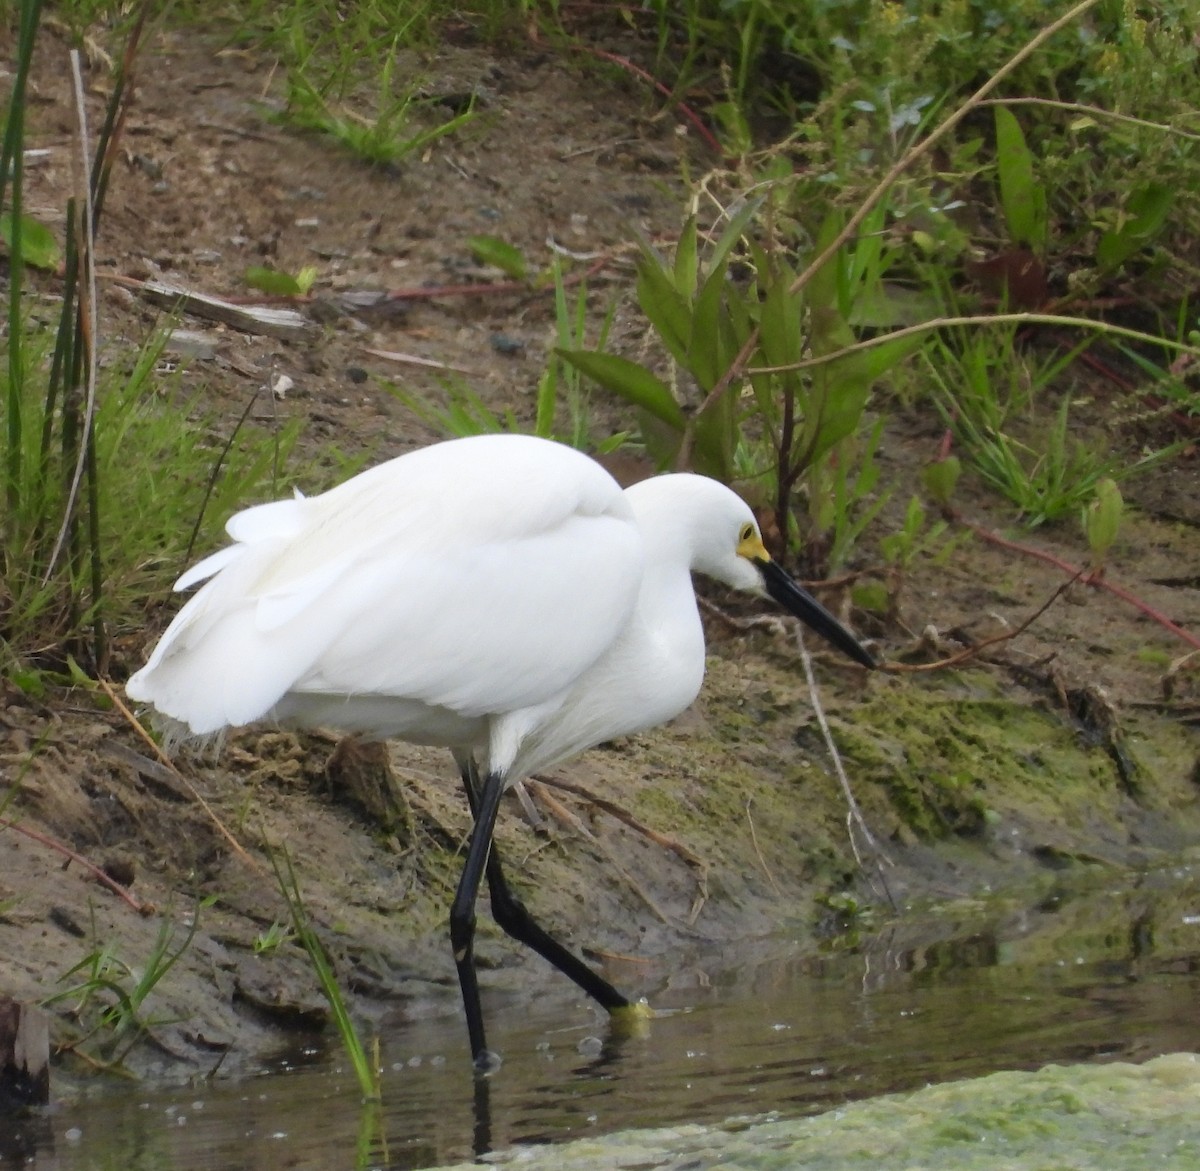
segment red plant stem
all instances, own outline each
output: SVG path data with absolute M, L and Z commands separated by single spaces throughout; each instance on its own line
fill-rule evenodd
M 385 298 L 390 301 L 403 300 L 426 300 L 454 296 L 474 296 L 498 294 L 525 293 L 532 291 L 529 285 L 522 282 L 513 281 L 509 282 L 481 283 L 454 285 L 412 287 L 389 290 Z
M 62 854 L 88 871 L 96 881 L 108 887 L 136 911 L 142 914 L 147 913 L 147 907 L 124 887 L 113 879 L 105 872 L 61 842 L 19 823 L 6 818 L 0 818 L 0 826 L 12 829 Z
M 1102 576 L 1091 575 L 1084 579 L 1086 584 L 1101 587 L 1132 606 L 1196 649 L 1200 649 L 1200 638 L 1174 623 L 1159 611 L 1155 609 L 1124 588 Z
M 989 543 L 1050 564 L 1070 577 L 1078 577 L 1083 584 L 1103 589 L 1130 605 L 1159 625 L 1195 649 L 1200 649 L 1200 638 L 1173 622 L 1162 613 L 1129 591 L 1096 572 L 1089 573 L 1050 553 L 1003 537 L 994 531 L 967 519 L 955 509 L 949 508 L 944 510 L 948 519 L 963 525 Z
M 586 45 L 574 45 L 575 49 L 614 63 L 652 85 L 660 94 L 669 99 L 673 96 L 673 91 L 647 71 L 621 55 Z M 692 125 L 712 152 L 719 157 L 724 157 L 724 153 L 718 141 L 699 116 L 686 103 L 678 102 L 678 110 Z

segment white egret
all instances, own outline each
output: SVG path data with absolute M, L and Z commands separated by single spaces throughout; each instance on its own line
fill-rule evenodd
M 127 681 L 127 695 L 201 736 L 262 719 L 448 747 L 460 767 L 475 825 L 450 915 L 450 933 L 476 1066 L 490 1066 L 473 957 L 476 897 L 486 873 L 494 917 L 503 930 L 539 953 L 613 1014 L 630 1006 L 630 1001 L 537 925 L 506 883 L 492 838 L 502 793 L 509 785 L 601 742 L 659 724 L 682 712 L 696 698 L 704 674 L 705 646 L 691 575 L 694 570 L 738 589 L 771 597 L 856 661 L 870 668 L 874 660 L 844 626 L 770 559 L 749 506 L 717 481 L 688 473 L 657 476 L 622 490 L 597 462 L 566 446 L 526 436 L 488 435 L 438 443 L 367 470 L 322 495 L 263 504 L 238 513 L 226 525 L 233 544 L 199 562 L 176 582 L 178 590 L 204 583 L 169 625 L 145 666 Z

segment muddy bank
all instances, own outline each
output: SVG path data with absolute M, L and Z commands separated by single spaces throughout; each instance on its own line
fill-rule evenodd
M 907 906 L 992 892 L 1046 871 L 1078 867 L 1125 868 L 1149 864 L 1199 838 L 1193 732 L 1166 716 L 1142 711 L 1122 719 L 1121 753 L 1044 698 L 983 669 L 930 682 L 845 680 L 827 684 L 823 694 L 853 789 L 889 861 L 860 867 L 849 841 L 844 798 L 820 747 L 798 674 L 783 652 L 741 642 L 719 644 L 702 702 L 673 727 L 593 752 L 561 775 L 574 789 L 532 786 L 542 825 L 532 826 L 514 799 L 502 814 L 497 841 L 533 913 L 632 994 L 652 996 L 691 949 L 786 932 L 813 947 L 845 946 L 865 923 L 877 928 Z M 322 1030 L 327 1015 L 307 959 L 293 942 L 262 950 L 274 925 L 288 922 L 269 860 L 287 851 L 356 1017 L 373 1029 L 402 1029 L 405 1019 L 460 1011 L 444 924 L 469 823 L 450 763 L 436 754 L 392 749 L 396 802 L 389 829 L 352 794 L 345 770 L 328 775 L 332 741 L 277 732 L 235 734 L 215 761 L 182 761 L 183 783 L 147 759 L 120 720 L 75 715 L 67 696 L 57 711 L 13 704 L 4 767 L 23 774 L 15 808 L 22 825 L 41 829 L 131 883 L 141 914 L 44 846 L 9 830 L 3 835 L 5 904 L 0 929 L 10 993 L 39 998 L 86 978 L 91 968 L 64 975 L 103 948 L 112 956 L 108 978 L 130 989 L 158 946 L 183 953 L 137 1012 L 143 1032 L 95 1035 L 82 1047 L 96 1059 L 117 1055 L 143 1075 L 175 1077 L 220 1066 L 227 1075 L 252 1072 L 279 1047 Z M 485 987 L 528 996 L 562 978 L 500 936 L 483 916 L 479 953 Z M 73 1019 L 79 996 L 56 1004 L 56 1037 L 67 1042 L 96 1021 L 94 1002 Z

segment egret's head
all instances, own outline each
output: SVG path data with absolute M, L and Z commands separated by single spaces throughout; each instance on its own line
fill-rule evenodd
M 625 490 L 646 538 L 650 555 L 679 560 L 695 571 L 736 589 L 769 597 L 855 661 L 872 668 L 876 662 L 852 633 L 809 593 L 796 583 L 771 557 L 763 543 L 761 531 L 748 505 L 726 486 L 700 475 L 680 474 L 652 478 Z
M 765 587 L 760 567 L 773 562 L 764 544 L 757 522 L 752 517 L 739 524 L 735 553 L 740 560 L 749 564 L 758 582 L 757 592 L 765 592 Z
M 761 595 L 768 593 L 762 567 L 772 564 L 772 559 L 764 544 L 759 526 L 750 509 L 739 497 L 726 488 L 721 499 L 713 500 L 716 506 L 707 518 L 706 539 L 699 543 L 691 564 L 693 570 L 738 590 Z

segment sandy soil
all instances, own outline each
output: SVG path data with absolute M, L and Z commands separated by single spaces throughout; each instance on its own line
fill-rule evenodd
M 1017 640 L 957 671 L 868 678 L 820 656 L 821 693 L 864 814 L 892 864 L 858 864 L 845 825 L 845 802 L 818 736 L 794 643 L 768 632 L 739 633 L 714 618 L 709 686 L 695 709 L 670 728 L 596 751 L 558 776 L 587 793 L 533 785 L 542 824 L 532 826 L 515 802 L 502 815 L 498 841 L 534 912 L 633 993 L 652 992 L 695 950 L 785 929 L 813 940 L 890 914 L 884 884 L 897 904 L 958 896 L 1074 865 L 1135 866 L 1199 840 L 1196 674 L 1166 672 L 1187 647 L 1107 594 L 1078 589 Z M 321 269 L 310 333 L 290 342 L 187 319 L 204 336 L 182 382 L 235 422 L 251 396 L 285 374 L 292 386 L 261 409 L 305 420 L 303 445 L 384 457 L 437 438 L 378 385 L 379 377 L 435 394 L 429 375 L 369 351 L 403 352 L 464 369 L 485 401 L 527 419 L 553 327 L 553 306 L 543 294 L 429 295 L 420 289 L 498 280 L 471 260 L 465 239 L 482 231 L 504 236 L 544 263 L 548 237 L 576 253 L 621 252 L 635 232 L 669 237 L 681 220 L 680 161 L 706 166 L 701 149 L 641 93 L 540 51 L 449 48 L 421 64 L 436 92 L 480 91 L 483 109 L 471 127 L 392 170 L 368 169 L 330 144 L 271 123 L 278 85 L 269 61 L 190 34 L 166 33 L 149 46 L 101 238 L 106 346 L 115 352 L 142 339 L 160 318 L 134 285 L 151 276 L 217 295 L 241 295 L 247 265 Z M 307 960 L 293 944 L 262 952 L 255 942 L 286 914 L 269 861 L 287 846 L 309 907 L 359 1018 L 386 1028 L 412 1014 L 459 1011 L 444 922 L 468 821 L 451 762 L 437 753 L 394 748 L 390 780 L 377 753 L 340 750 L 331 737 L 252 730 L 231 735 L 220 753 L 180 760 L 178 774 L 155 762 L 125 720 L 82 693 L 35 701 L 1 684 L 0 770 L 20 790 L 7 816 L 73 850 L 129 886 L 134 908 L 46 843 L 10 829 L 0 835 L 0 991 L 32 999 L 72 986 L 70 970 L 105 947 L 134 973 L 163 941 L 183 954 L 143 1007 L 148 1029 L 125 1059 L 138 1072 L 165 1077 L 214 1067 L 248 1073 L 296 1032 L 322 1028 L 327 1015 Z M 915 636 L 932 625 L 952 648 L 1025 620 L 1063 579 L 1052 567 L 978 541 L 962 544 L 946 563 L 913 571 L 899 624 L 864 629 L 893 661 L 933 658 Z M 1128 488 L 1140 511 L 1114 554 L 1111 575 L 1185 627 L 1200 630 L 1200 464 L 1185 456 Z M 28 144 L 52 151 L 28 176 L 31 210 L 53 224 L 71 184 L 72 124 L 64 46 L 51 35 L 41 43 Z M 934 418 L 897 418 L 884 444 L 884 477 L 905 501 L 941 429 Z M 481 948 L 488 986 L 534 989 L 557 978 L 485 927 Z M 626 273 L 615 260 L 591 284 L 596 316 L 616 297 L 614 345 L 634 354 L 644 345 Z M 119 639 L 114 676 L 139 664 L 166 613 Z M 1027 538 L 1077 564 L 1086 558 L 1073 525 Z M 402 289 L 420 294 L 349 313 L 339 294 Z M 68 999 L 54 1005 L 56 1038 L 66 1043 L 81 1028 Z M 1004 527 L 1012 519 L 981 495 L 971 506 L 982 521 Z M 82 1047 L 96 1059 L 113 1055 L 97 1036 Z M 635 825 L 585 795 L 604 796 Z M 97 115 L 104 81 L 93 77 Z M 597 430 L 618 419 L 598 411 Z

